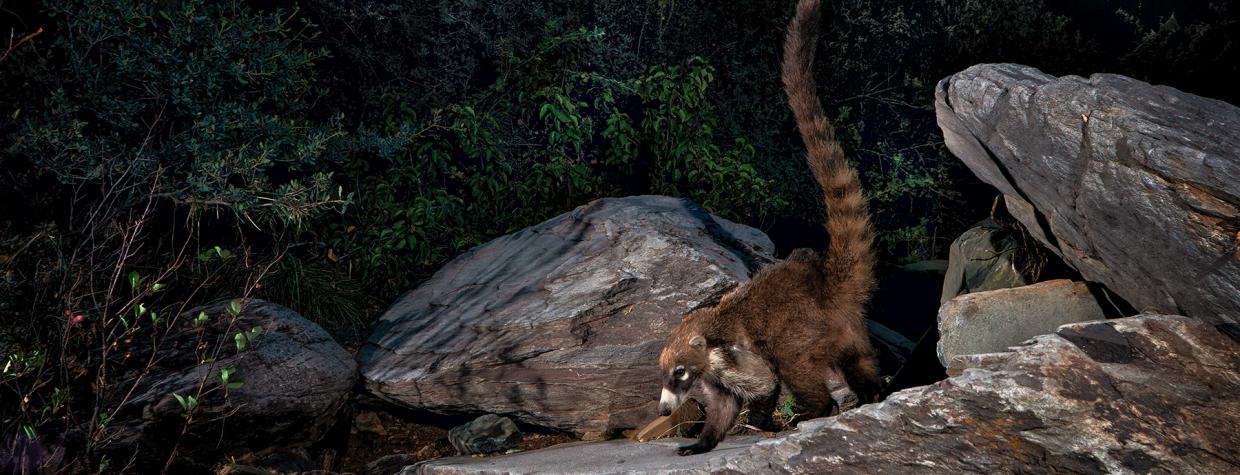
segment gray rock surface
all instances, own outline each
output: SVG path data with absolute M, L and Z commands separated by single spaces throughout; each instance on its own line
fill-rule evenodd
M 462 454 L 485 454 L 505 451 L 516 447 L 521 440 L 522 433 L 511 419 L 493 414 L 487 414 L 477 418 L 470 422 L 450 429 L 448 435 L 448 440 L 457 451 Z
M 365 468 L 364 475 L 392 475 L 402 471 L 404 467 L 415 464 L 419 458 L 412 454 L 393 454 L 381 457 L 368 463 Z
M 231 334 L 221 335 L 230 320 L 223 303 L 192 309 L 178 318 L 173 332 L 166 338 L 153 371 L 139 378 L 132 394 L 110 423 L 108 449 L 125 450 L 148 448 L 167 449 L 176 440 L 184 421 L 184 411 L 172 394 L 186 396 L 198 393 L 199 382 L 206 381 L 189 432 L 180 441 L 180 455 L 210 457 L 230 448 L 302 447 L 317 443 L 335 423 L 357 380 L 356 362 L 325 330 L 289 309 L 270 302 L 254 299 L 245 304 L 235 327 L 247 329 L 259 326 L 263 329 L 248 351 L 237 352 Z M 201 311 L 211 317 L 206 327 L 208 345 L 200 347 L 199 329 L 189 323 Z M 235 368 L 230 381 L 242 381 L 242 386 L 224 391 L 217 375 L 223 368 Z M 217 340 L 224 344 L 214 363 L 198 364 L 200 351 L 209 356 Z M 138 461 L 160 464 L 164 461 L 140 456 Z M 140 374 L 135 368 L 124 376 L 136 379 Z M 127 379 L 121 385 L 132 385 L 135 379 Z
M 1034 283 L 1034 266 L 1037 261 L 1028 246 L 1038 246 L 1032 239 L 1023 242 L 1020 235 L 998 224 L 994 220 L 988 219 L 963 232 L 949 247 L 949 261 L 944 280 L 940 304 L 945 303 L 958 295 L 983 291 L 1017 287 Z
M 1002 191 L 1009 211 L 1034 235 L 1090 281 L 1103 283 L 1139 310 L 1182 314 L 1216 323 L 1237 321 L 1240 311 L 1240 107 L 1116 75 L 1098 74 L 1087 79 L 1075 76 L 1053 77 L 1030 67 L 1008 64 L 984 64 L 969 68 L 939 82 L 936 92 L 936 114 L 948 148 L 968 165 L 978 177 Z
M 881 403 L 867 405 L 839 416 L 803 422 L 798 431 L 772 438 L 730 437 L 715 451 L 690 457 L 676 456 L 672 447 L 687 440 L 666 439 L 643 443 L 622 441 L 568 445 L 488 459 L 453 458 L 430 461 L 404 468 L 403 474 L 642 473 L 1101 473 L 1237 473 L 1240 465 L 1240 343 L 1199 320 L 1175 316 L 1143 315 L 1129 318 L 1067 325 L 1011 352 L 956 359 L 955 376 L 936 384 L 897 392 Z
M 655 196 L 600 199 L 561 216 L 476 247 L 444 266 L 433 278 L 395 303 L 384 315 L 358 356 L 366 391 L 403 407 L 449 414 L 505 413 L 527 423 L 585 433 L 597 433 L 639 427 L 654 417 L 659 388 L 656 359 L 666 335 L 690 309 L 710 303 L 772 257 L 773 245 L 761 231 L 713 217 L 687 200 Z
M 1085 283 L 1060 279 L 1021 287 L 972 293 L 957 297 L 942 305 L 938 314 L 939 341 L 937 349 L 940 362 L 947 368 L 955 355 L 1001 352 L 1037 335 L 1050 333 L 1063 324 L 1105 319 L 1102 310 Z

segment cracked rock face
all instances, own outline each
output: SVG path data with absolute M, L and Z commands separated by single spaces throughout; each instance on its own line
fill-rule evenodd
M 1099 74 L 1087 79 L 1075 76 L 1053 77 L 1030 67 L 1008 64 L 976 65 L 939 82 L 936 92 L 936 114 L 948 148 L 980 178 L 1003 192 L 1008 209 L 1034 235 L 1090 281 L 1103 283 L 1139 310 L 1187 315 L 1214 323 L 1235 322 L 1240 316 L 1240 107 L 1115 75 Z
M 685 439 L 641 443 L 625 441 L 570 445 L 488 459 L 449 458 L 407 467 L 400 473 L 437 474 L 474 473 L 636 473 L 653 471 L 679 473 L 1044 473 L 1237 473 L 1240 463 L 1240 343 L 1204 322 L 1180 316 L 1143 315 L 1129 318 L 1066 325 L 1010 352 L 957 357 L 948 372 L 954 376 L 933 385 L 899 391 L 880 403 L 867 405 L 839 416 L 803 422 L 796 432 L 768 439 L 751 436 L 729 438 L 713 452 L 687 457 L 675 456 L 674 447 Z
M 600 199 L 550 220 L 476 247 L 448 264 L 423 285 L 402 297 L 385 313 L 358 357 L 366 390 L 379 398 L 410 408 L 448 414 L 502 413 L 527 423 L 584 433 L 639 427 L 654 415 L 660 386 L 656 359 L 665 337 L 689 309 L 711 302 L 771 259 L 773 245 L 762 232 L 712 216 L 687 200 L 654 196 Z

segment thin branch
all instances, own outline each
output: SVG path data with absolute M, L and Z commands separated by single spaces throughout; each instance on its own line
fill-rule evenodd
M 13 33 L 11 31 L 9 45 L 5 51 L 0 56 L 0 63 L 3 63 L 4 61 L 11 53 L 24 44 L 31 41 L 37 36 L 43 33 L 44 29 L 40 27 L 36 31 L 15 40 Z

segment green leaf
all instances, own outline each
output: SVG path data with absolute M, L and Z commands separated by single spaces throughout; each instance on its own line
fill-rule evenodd
M 172 393 L 173 396 L 184 410 L 186 415 L 190 414 L 196 407 L 198 403 L 197 399 L 192 395 L 182 396 L 176 393 Z
M 230 316 L 234 318 L 239 317 L 242 311 L 242 306 L 240 300 L 236 299 L 229 302 L 226 309 Z
M 137 271 L 132 271 L 128 274 L 128 278 L 131 289 L 136 291 L 141 284 L 142 278 Z
M 239 332 L 234 335 L 235 346 L 238 352 L 246 351 L 250 347 L 249 342 L 246 336 L 243 332 Z

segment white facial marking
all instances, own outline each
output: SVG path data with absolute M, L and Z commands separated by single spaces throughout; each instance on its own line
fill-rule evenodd
M 674 408 L 680 406 L 680 400 L 679 396 L 665 388 L 663 388 L 660 401 L 660 405 L 669 407 Z
M 689 376 L 688 372 L 683 370 L 685 369 L 681 366 L 676 369 L 683 372 L 681 376 L 678 379 L 682 381 L 686 380 L 690 377 Z

